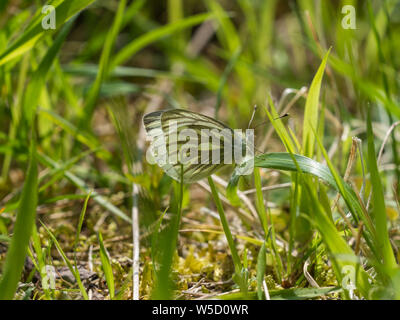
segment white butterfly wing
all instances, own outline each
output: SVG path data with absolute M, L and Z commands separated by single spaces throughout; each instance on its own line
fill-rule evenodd
M 232 163 L 231 159 L 225 159 L 224 146 L 225 138 L 232 138 L 234 131 L 221 122 L 204 115 L 185 110 L 177 109 L 172 110 L 160 111 L 153 112 L 145 115 L 143 121 L 147 134 L 151 140 L 150 150 L 157 164 L 173 179 L 180 181 L 181 173 L 183 170 L 183 183 L 190 183 L 205 178 L 227 164 Z M 186 162 L 174 161 L 174 155 L 179 154 L 183 148 L 190 148 L 191 141 L 182 141 L 176 138 L 185 131 L 189 129 L 196 133 L 198 138 L 195 142 L 198 149 L 198 155 L 191 158 Z M 217 163 L 212 161 L 213 151 L 220 155 Z M 204 141 L 208 141 L 208 143 L 201 143 L 203 135 L 207 135 Z

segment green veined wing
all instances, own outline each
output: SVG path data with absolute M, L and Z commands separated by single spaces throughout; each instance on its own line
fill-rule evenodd
M 177 109 L 158 111 L 144 115 L 143 121 L 147 134 L 151 141 L 150 147 L 148 151 L 151 157 L 165 172 L 169 176 L 180 182 L 181 170 L 183 170 L 183 183 L 190 183 L 205 178 L 224 166 L 233 163 L 234 153 L 234 142 L 241 141 L 242 137 L 237 134 L 230 128 L 221 122 L 207 116 L 186 110 Z

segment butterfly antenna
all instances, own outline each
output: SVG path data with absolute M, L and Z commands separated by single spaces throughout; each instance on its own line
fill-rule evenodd
M 248 125 L 248 129 L 250 129 L 250 126 L 253 120 L 257 109 L 257 105 L 255 105 L 253 111 L 251 118 Z
M 258 124 L 253 128 L 255 129 L 259 127 L 259 126 L 267 124 L 269 121 L 265 121 L 263 122 L 262 122 Z M 290 115 L 287 113 L 279 117 L 273 119 L 273 120 L 277 120 L 285 117 L 287 117 Z
M 277 120 L 285 117 L 288 117 L 290 115 L 287 113 L 279 117 L 273 119 L 273 120 Z
M 262 154 L 265 153 L 255 147 L 253 148 L 260 154 Z
M 273 121 L 276 120 L 287 117 L 290 115 L 287 113 L 279 117 L 273 119 Z M 260 126 L 268 123 L 270 121 L 265 121 L 255 126 L 254 129 L 255 129 Z M 261 154 L 263 154 L 263 152 L 254 147 L 256 151 L 260 153 Z M 254 117 L 254 112 L 253 115 Z M 252 116 L 252 118 L 251 121 L 253 118 Z

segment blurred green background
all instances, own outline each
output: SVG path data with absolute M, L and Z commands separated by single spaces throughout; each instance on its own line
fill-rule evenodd
M 0 298 L 52 299 L 111 298 L 127 299 L 156 297 L 188 299 L 226 294 L 241 294 L 227 298 L 256 298 L 265 279 L 273 297 L 306 298 L 350 298 L 341 288 L 341 278 L 330 260 L 347 250 L 359 258 L 372 281 L 372 288 L 358 290 L 356 297 L 372 298 L 399 298 L 398 244 L 399 240 L 399 166 L 397 122 L 399 118 L 400 1 L 239 0 L 235 1 L 200 0 L 126 1 L 79 0 L 32 1 L 3 0 L 0 4 L 0 265 L 3 269 Z M 257 154 L 289 151 L 284 137 L 292 141 L 293 152 L 333 166 L 354 192 L 361 216 L 370 221 L 373 231 L 359 224 L 347 202 L 337 199 L 336 192 L 315 179 L 302 183 L 296 173 L 262 169 L 257 176 L 243 178 L 238 185 L 242 191 L 270 187 L 271 191 L 246 193 L 247 200 L 238 207 L 225 197 L 232 167 L 218 173 L 223 182 L 217 184 L 239 252 L 246 284 L 231 278 L 234 269 L 207 182 L 185 186 L 179 202 L 179 185 L 145 160 L 146 140 L 141 118 L 145 113 L 168 108 L 183 108 L 218 118 L 233 128 L 247 128 L 255 106 L 258 106 L 252 125 L 255 129 Z M 132 269 L 137 259 L 132 254 L 132 216 L 134 228 L 140 237 L 140 287 L 132 288 Z M 56 288 L 43 289 L 44 265 L 53 265 L 59 271 Z M 56 29 L 44 30 L 41 22 L 50 12 L 41 13 L 44 5 L 55 6 Z M 269 232 L 265 233 L 261 222 L 247 219 L 254 211 L 268 215 Z M 278 128 L 268 120 L 267 110 L 273 114 L 289 114 Z M 179 207 L 184 208 L 180 231 L 169 228 Z M 319 223 L 335 226 L 333 234 L 324 236 Z M 321 209 L 329 218 L 329 223 L 312 215 Z M 177 246 L 166 247 L 168 237 L 178 237 Z M 366 202 L 371 189 L 375 189 L 370 208 Z M 375 159 L 383 142 L 386 146 L 380 159 Z M 325 55 L 326 67 L 315 77 Z M 321 203 L 322 209 L 313 205 L 313 196 Z M 342 12 L 344 6 L 354 7 L 354 17 L 351 10 Z M 371 131 L 367 125 L 368 111 L 371 115 Z M 352 24 L 354 18 L 355 29 L 343 27 Z M 307 261 L 310 273 L 302 268 Z M 307 184 L 312 187 L 307 199 Z M 140 226 L 134 221 L 138 213 Z M 314 132 L 324 148 L 318 145 Z M 70 278 L 61 275 L 70 272 Z

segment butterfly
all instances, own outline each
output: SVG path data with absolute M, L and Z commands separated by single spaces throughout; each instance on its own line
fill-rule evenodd
M 223 167 L 234 163 L 242 166 L 243 174 L 250 174 L 252 170 L 252 161 L 254 154 L 254 135 L 251 130 L 246 130 L 246 136 L 239 130 L 234 130 L 220 121 L 198 113 L 181 109 L 170 109 L 146 114 L 143 118 L 143 122 L 148 138 L 151 142 L 146 155 L 148 162 L 155 163 L 162 168 L 167 175 L 177 181 L 182 179 L 183 183 L 191 183 L 202 179 L 212 174 Z M 244 152 L 246 156 L 242 157 Z

